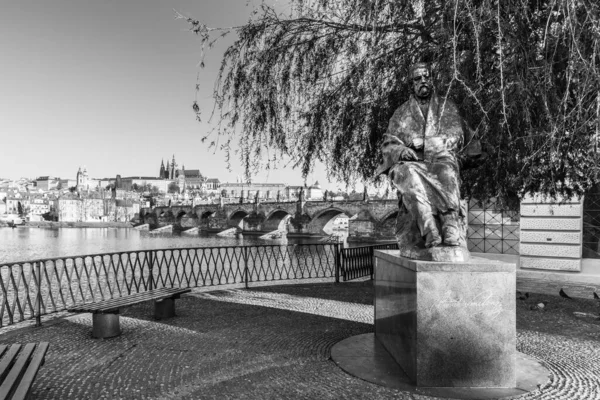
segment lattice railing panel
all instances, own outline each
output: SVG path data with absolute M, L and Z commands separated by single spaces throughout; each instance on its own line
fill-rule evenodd
M 374 250 L 391 250 L 398 249 L 398 245 L 396 242 L 390 243 L 375 245 L 341 249 L 340 255 L 341 271 L 342 277 L 344 281 L 350 280 L 373 275 L 374 267 L 374 262 L 373 258 L 374 254 Z
M 502 209 L 494 199 L 485 202 L 472 200 L 469 203 L 467 238 L 468 251 L 475 252 L 509 254 L 519 255 L 519 216 L 518 212 Z
M 149 268 L 147 252 L 127 252 L 110 254 L 57 258 L 5 265 L 0 266 L 0 293 L 2 301 L 0 308 L 0 325 L 13 324 L 36 316 L 64 310 L 73 305 L 99 301 L 145 290 L 149 288 Z
M 583 258 L 600 258 L 600 186 L 597 186 L 584 196 L 583 221 Z

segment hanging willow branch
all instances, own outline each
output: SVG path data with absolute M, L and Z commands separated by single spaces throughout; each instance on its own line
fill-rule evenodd
M 224 54 L 213 95 L 215 100 L 213 116 L 219 123 L 215 133 L 232 139 L 238 132 L 242 161 L 248 175 L 286 155 L 307 175 L 317 159 L 324 162 L 331 177 L 350 182 L 356 179 L 371 180 L 379 160 L 379 143 L 394 109 L 408 99 L 407 71 L 412 62 L 421 61 L 432 62 L 439 92 L 452 97 L 487 147 L 491 159 L 483 168 L 465 173 L 463 192 L 482 198 L 497 196 L 507 201 L 528 192 L 568 195 L 582 194 L 598 180 L 597 146 L 599 126 L 600 50 L 600 7 L 593 1 L 551 0 L 537 1 L 471 0 L 399 2 L 363 0 L 290 0 L 292 10 L 285 15 L 262 3 L 248 23 L 240 27 L 211 28 L 192 18 L 186 18 L 192 31 L 199 35 L 204 49 L 227 33 L 235 32 L 237 38 Z

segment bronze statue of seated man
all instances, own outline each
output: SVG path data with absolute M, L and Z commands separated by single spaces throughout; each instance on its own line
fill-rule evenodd
M 391 119 L 382 144 L 383 163 L 376 172 L 377 175 L 387 173 L 391 181 L 398 191 L 400 203 L 398 240 L 401 248 L 431 248 L 443 244 L 447 246 L 462 246 L 466 249 L 466 235 L 465 212 L 461 207 L 459 167 L 466 163 L 484 159 L 480 144 L 459 114 L 457 106 L 448 98 L 441 98 L 435 93 L 430 69 L 427 64 L 420 63 L 413 66 L 410 71 L 412 90 L 410 98 L 395 111 Z

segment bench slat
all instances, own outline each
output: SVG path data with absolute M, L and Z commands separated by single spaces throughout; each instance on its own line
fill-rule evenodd
M 74 307 L 71 309 L 83 309 L 94 310 L 107 309 L 116 306 L 121 306 L 151 300 L 155 300 L 172 297 L 190 290 L 175 291 L 154 293 L 148 293 L 146 292 L 139 294 L 110 299 L 95 303 L 90 303 L 83 305 Z
M 3 382 L 5 377 L 10 371 L 10 366 L 21 347 L 21 344 L 13 344 L 7 352 L 0 362 L 0 382 Z
M 86 312 L 109 311 L 116 310 L 120 308 L 130 306 L 139 303 L 152 300 L 161 300 L 192 291 L 190 289 L 168 288 L 162 288 L 164 289 L 159 289 L 130 295 L 106 300 L 95 303 L 90 303 L 71 307 L 67 311 L 74 312 Z
M 161 290 L 157 290 L 133 294 L 115 298 L 105 300 L 93 303 L 89 303 L 71 307 L 69 310 L 73 310 L 81 308 L 96 308 L 101 307 L 106 305 L 109 306 L 113 304 L 118 303 L 125 301 L 134 301 L 142 299 L 149 299 L 163 297 L 169 297 L 180 292 L 190 291 L 190 289 L 171 289 L 167 291 Z
M 4 353 L 5 351 L 8 346 L 6 345 L 0 345 L 0 358 Z
M 49 342 L 41 342 L 38 346 L 26 371 L 22 378 L 20 383 L 13 395 L 12 400 L 25 400 L 29 393 L 33 382 L 37 374 L 40 367 L 44 364 L 45 356 L 49 346 Z
M 174 293 L 181 292 L 191 291 L 191 289 L 183 288 L 161 288 L 163 289 L 158 289 L 127 295 L 114 298 L 105 300 L 102 302 L 107 302 L 121 299 L 126 298 L 130 298 L 143 297 L 149 295 L 157 295 L 155 296 L 164 295 L 169 295 Z M 101 302 L 95 303 L 86 303 L 89 304 L 97 304 Z
M 20 378 L 24 372 L 30 357 L 35 347 L 35 343 L 30 343 L 25 345 L 11 369 L 8 375 L 0 387 L 0 399 L 6 399 L 16 386 L 19 382 Z

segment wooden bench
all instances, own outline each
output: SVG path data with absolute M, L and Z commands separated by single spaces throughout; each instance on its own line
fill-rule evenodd
M 38 344 L 32 343 L 23 345 L 19 344 L 7 345 L 0 345 L 0 400 L 10 399 L 13 400 L 20 400 L 27 399 L 33 382 L 37 374 L 40 367 L 44 364 L 45 356 L 49 346 L 48 342 L 42 342 Z
M 191 289 L 167 288 L 157 289 L 102 301 L 75 306 L 68 308 L 68 312 L 88 312 L 93 313 L 93 325 L 92 336 L 96 338 L 108 338 L 117 336 L 121 334 L 119 319 L 119 310 L 140 303 L 152 300 L 155 302 L 154 317 L 158 320 L 175 316 L 175 299 L 179 298 L 181 294 L 186 293 L 191 291 Z

